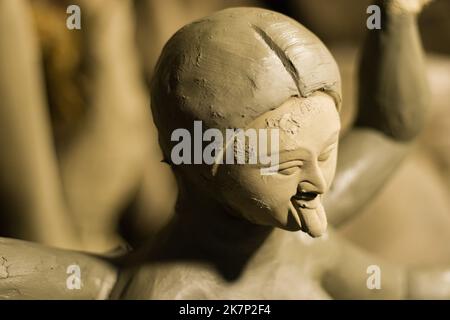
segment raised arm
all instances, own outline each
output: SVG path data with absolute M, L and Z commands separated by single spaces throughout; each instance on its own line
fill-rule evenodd
M 57 159 L 54 151 L 44 86 L 42 81 L 43 77 L 39 60 L 39 50 L 33 30 L 31 13 L 27 2 L 20 0 L 16 1 L 0 0 L 0 147 L 0 202 L 2 209 L 0 213 L 0 228 L 3 236 L 8 235 L 52 245 L 57 244 L 62 247 L 69 248 L 77 247 L 77 239 L 68 210 L 65 206 L 61 180 L 59 175 Z
M 381 29 L 369 30 L 362 54 L 359 71 L 359 88 L 358 111 L 355 127 L 341 139 L 337 170 L 334 183 L 325 200 L 325 204 L 331 224 L 337 225 L 356 214 L 382 187 L 401 162 L 424 125 L 429 94 L 425 73 L 424 59 L 417 24 L 417 16 L 423 6 L 428 0 L 382 0 L 375 2 L 381 8 Z
M 329 256 L 333 255 L 334 263 L 329 263 L 322 275 L 321 282 L 326 291 L 335 299 L 450 299 L 450 267 L 415 269 L 410 269 L 390 263 L 380 258 L 362 251 L 349 242 L 330 232 L 329 247 Z

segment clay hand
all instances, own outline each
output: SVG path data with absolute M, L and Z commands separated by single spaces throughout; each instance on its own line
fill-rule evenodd
M 424 7 L 432 1 L 433 0 L 386 0 L 386 4 L 389 11 L 393 13 L 410 13 L 417 14 L 421 12 Z

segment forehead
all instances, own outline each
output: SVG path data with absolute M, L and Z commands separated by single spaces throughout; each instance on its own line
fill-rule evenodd
M 274 110 L 266 113 L 254 121 L 249 127 L 260 129 L 274 129 L 278 130 L 279 136 L 279 141 L 277 150 L 284 155 L 297 154 L 307 158 L 311 155 L 317 155 L 324 151 L 327 147 L 337 142 L 340 128 L 340 121 L 336 106 L 333 98 L 327 94 L 322 92 L 318 92 L 306 98 L 293 97 Z
M 336 107 L 332 98 L 326 94 L 318 92 L 318 93 L 306 98 L 293 97 L 271 112 L 266 114 L 265 118 L 266 126 L 269 127 L 278 128 L 289 133 L 295 132 L 297 129 L 301 129 L 306 127 L 318 120 L 325 120 L 322 116 L 330 116 L 334 115 Z
M 333 98 L 327 94 L 322 92 L 318 92 L 306 98 L 292 97 L 280 106 L 258 118 L 252 123 L 251 127 L 258 128 L 279 129 L 281 137 L 304 140 L 310 138 L 314 139 L 334 133 L 340 129 L 340 119 Z

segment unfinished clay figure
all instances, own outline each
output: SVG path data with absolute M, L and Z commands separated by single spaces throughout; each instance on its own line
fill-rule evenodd
M 171 162 L 180 189 L 175 218 L 156 241 L 124 257 L 106 259 L 47 248 L 25 242 L 3 239 L 0 243 L 0 294 L 6 298 L 57 298 L 170 299 L 316 299 L 339 298 L 450 298 L 450 284 L 443 270 L 413 271 L 387 263 L 358 250 L 327 229 L 326 212 L 337 206 L 336 215 L 349 216 L 379 188 L 402 158 L 416 133 L 420 130 L 425 106 L 426 86 L 423 80 L 421 51 L 415 23 L 415 12 L 401 5 L 402 1 L 386 1 L 381 5 L 388 18 L 384 29 L 370 33 L 361 67 L 361 115 L 356 127 L 342 139 L 339 157 L 346 160 L 336 174 L 337 179 L 328 199 L 324 200 L 335 176 L 340 125 L 338 112 L 342 104 L 339 73 L 333 58 L 320 40 L 297 22 L 278 13 L 256 8 L 237 8 L 224 10 L 184 27 L 166 44 L 157 66 L 152 89 L 152 109 L 160 143 L 167 162 Z M 220 152 L 214 164 L 174 164 L 171 155 L 176 142 L 171 138 L 174 130 L 181 128 L 194 132 L 194 121 L 202 121 L 204 129 L 217 129 L 222 132 L 230 128 L 279 130 L 279 166 L 274 174 L 261 175 L 261 164 L 223 164 Z M 82 268 L 83 290 L 66 289 L 65 270 L 72 263 Z M 383 274 L 379 290 L 371 290 L 367 283 L 367 269 L 373 266 L 379 267 Z M 376 66 L 372 71 L 373 78 L 368 78 L 369 66 Z M 389 46 L 398 43 L 395 51 Z M 383 158 L 373 156 L 383 152 Z M 369 183 L 366 178 L 377 177 Z M 43 282 L 43 278 L 55 280 Z

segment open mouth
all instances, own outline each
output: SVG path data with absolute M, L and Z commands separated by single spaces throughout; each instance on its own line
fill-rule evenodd
M 315 192 L 299 192 L 291 198 L 290 205 L 290 209 L 301 230 L 307 233 L 313 237 L 318 237 L 325 233 L 327 226 L 327 220 L 324 208 L 321 202 L 321 198 L 319 194 Z
M 314 208 L 310 206 L 313 204 L 313 200 L 314 200 L 318 197 L 318 193 L 314 192 L 300 192 L 293 196 L 292 199 L 296 201 L 302 208 Z

